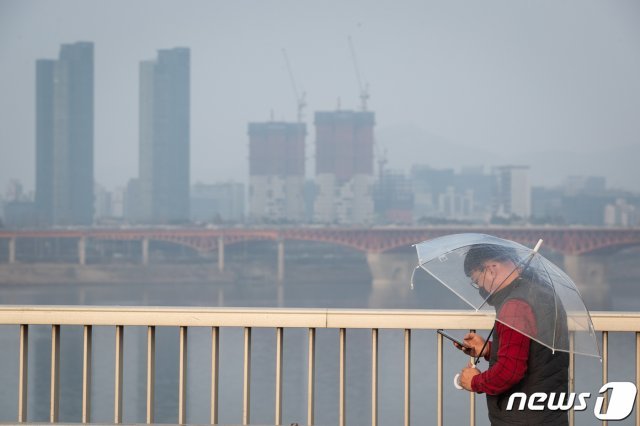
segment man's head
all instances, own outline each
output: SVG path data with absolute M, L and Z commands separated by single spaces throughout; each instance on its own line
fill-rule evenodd
M 464 271 L 467 276 L 471 276 L 472 271 L 481 267 L 487 261 L 493 260 L 500 262 L 504 262 L 508 261 L 517 264 L 518 262 L 518 257 L 514 249 L 507 247 L 494 244 L 476 244 L 467 251 L 464 262 Z
M 518 270 L 517 266 L 519 262 L 516 252 L 510 248 L 493 244 L 478 244 L 471 247 L 466 254 L 464 262 L 464 273 L 479 287 L 489 292 L 493 292 L 499 289 L 504 285 L 510 284 L 518 275 Z

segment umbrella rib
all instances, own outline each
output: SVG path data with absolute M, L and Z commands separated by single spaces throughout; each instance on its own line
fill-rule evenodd
M 528 337 L 532 340 L 547 348 L 552 349 L 549 344 L 545 343 L 540 340 L 514 328 L 509 324 L 508 324 L 503 321 L 496 318 L 496 321 Z M 595 355 L 590 353 L 579 351 L 574 350 L 573 352 L 576 354 L 588 356 L 601 359 L 600 355 L 598 354 Z M 556 351 L 569 353 L 571 351 L 567 349 L 555 348 Z
M 428 269 L 423 265 L 421 265 L 422 269 L 424 269 L 430 275 L 439 282 L 455 294 L 467 304 L 478 312 L 480 308 L 477 308 L 464 297 L 448 285 L 445 282 L 435 275 Z
M 550 283 L 550 285 L 553 291 L 554 297 L 555 316 L 553 325 L 553 334 L 552 347 L 552 351 L 555 351 L 556 341 L 556 332 L 558 317 L 558 303 L 556 290 L 553 281 L 545 263 L 546 262 L 540 262 L 545 273 L 546 273 Z

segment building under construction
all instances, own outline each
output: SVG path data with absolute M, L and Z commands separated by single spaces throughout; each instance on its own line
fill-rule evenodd
M 249 188 L 250 217 L 253 221 L 264 222 L 303 222 L 305 213 L 303 196 L 305 173 L 305 149 L 306 127 L 305 123 L 269 122 L 262 123 L 249 123 L 248 129 L 249 137 L 250 189 Z
M 317 195 L 314 207 L 314 221 L 321 223 L 350 224 L 366 224 L 373 222 L 373 205 L 372 188 L 373 184 L 374 140 L 373 128 L 375 124 L 374 112 L 364 111 L 349 111 L 340 110 L 331 112 L 315 112 L 316 142 L 316 177 Z

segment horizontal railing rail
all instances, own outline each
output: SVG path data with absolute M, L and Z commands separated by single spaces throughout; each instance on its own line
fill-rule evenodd
M 345 391 L 346 387 L 346 329 L 371 329 L 371 425 L 378 425 L 378 329 L 404 329 L 404 425 L 410 424 L 411 330 L 468 329 L 471 323 L 477 329 L 490 329 L 494 320 L 492 315 L 462 311 L 438 310 L 312 309 L 280 308 L 115 307 L 90 306 L 24 306 L 11 305 L 0 307 L 0 325 L 19 325 L 18 422 L 27 422 L 28 345 L 29 327 L 33 325 L 51 325 L 50 411 L 49 422 L 57 422 L 59 413 L 60 351 L 60 326 L 83 326 L 82 405 L 82 423 L 91 422 L 90 394 L 92 371 L 91 367 L 93 326 L 114 326 L 115 332 L 114 423 L 122 423 L 123 349 L 124 326 L 147 326 L 147 382 L 146 423 L 154 423 L 155 343 L 156 327 L 178 327 L 179 333 L 178 423 L 186 423 L 186 384 L 188 327 L 210 327 L 212 336 L 211 355 L 211 424 L 218 423 L 220 327 L 240 327 L 244 329 L 242 425 L 250 424 L 251 333 L 253 328 L 274 328 L 276 333 L 276 362 L 274 423 L 280 426 L 282 419 L 283 332 L 285 328 L 308 328 L 307 391 L 307 425 L 313 425 L 315 420 L 314 401 L 315 387 L 316 329 L 339 329 L 339 425 L 346 425 Z M 634 332 L 636 339 L 635 364 L 640 367 L 640 312 L 591 312 L 595 330 L 602 332 L 602 379 L 605 384 L 608 378 L 608 332 Z M 437 333 L 437 424 L 443 424 L 443 337 Z M 470 394 L 470 425 L 475 424 L 475 395 Z M 570 355 L 570 391 L 573 391 L 574 357 Z M 640 424 L 640 410 L 636 410 L 636 421 Z M 640 373 L 636 370 L 636 383 L 640 383 Z M 573 412 L 569 418 L 573 424 Z

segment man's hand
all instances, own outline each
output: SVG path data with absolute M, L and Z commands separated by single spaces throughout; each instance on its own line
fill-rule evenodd
M 463 342 L 465 346 L 461 346 L 454 342 L 455 347 L 461 350 L 466 354 L 470 356 L 477 357 L 484 344 L 484 339 L 479 335 L 475 333 L 468 333 L 463 337 Z M 488 348 L 486 346 L 482 355 L 485 356 Z
M 459 377 L 459 382 L 462 387 L 463 388 L 469 391 L 472 391 L 471 385 L 473 377 L 481 373 L 477 368 L 475 368 L 470 362 L 467 367 L 462 370 Z

